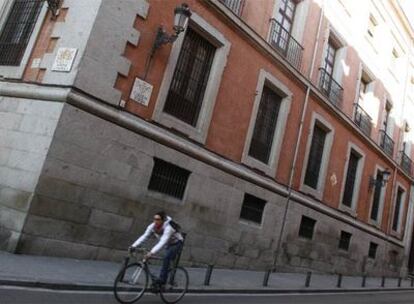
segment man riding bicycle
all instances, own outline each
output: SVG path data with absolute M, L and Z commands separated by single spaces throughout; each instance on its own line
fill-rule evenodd
M 169 266 L 183 247 L 183 238 L 182 234 L 172 227 L 172 218 L 168 216 L 163 210 L 154 214 L 153 223 L 149 225 L 143 235 L 136 240 L 130 248 L 135 249 L 149 238 L 153 234 L 159 240 L 155 246 L 145 255 L 146 260 L 150 258 L 161 250 L 166 245 L 166 251 L 159 277 L 158 284 L 162 285 L 166 284 Z

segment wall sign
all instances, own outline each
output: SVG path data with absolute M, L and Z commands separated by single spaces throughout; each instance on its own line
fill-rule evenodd
M 134 84 L 130 97 L 133 100 L 145 106 L 148 106 L 150 98 L 152 93 L 153 87 L 152 85 L 138 78 L 136 78 Z
M 52 68 L 53 71 L 68 72 L 70 72 L 72 68 L 73 63 L 76 56 L 77 50 L 76 48 L 59 48 Z

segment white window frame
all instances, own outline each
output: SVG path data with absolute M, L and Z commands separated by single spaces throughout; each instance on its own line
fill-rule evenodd
M 407 190 L 400 182 L 396 182 L 395 191 L 395 196 L 393 200 L 392 209 L 391 219 L 390 223 L 391 227 L 391 234 L 395 236 L 400 237 L 401 236 L 403 219 L 404 212 L 406 208 L 406 198 Z M 393 227 L 393 222 L 396 204 L 396 200 L 398 195 L 398 190 L 400 187 L 403 192 L 401 199 L 401 204 L 398 216 L 398 223 L 397 230 L 393 230 L 392 225 Z
M 371 218 L 371 213 L 373 205 L 373 202 L 375 190 L 375 186 L 372 186 L 372 192 L 370 196 L 370 206 L 368 216 L 368 222 L 373 225 L 380 229 L 382 221 L 384 205 L 385 197 L 386 190 L 388 183 L 386 185 L 381 187 L 381 191 L 380 196 L 378 210 L 378 217 L 376 221 L 372 219 Z M 376 179 L 378 171 L 384 171 L 385 169 L 384 167 L 377 165 L 376 164 L 374 173 L 373 178 Z
M 46 0 L 42 7 L 32 33 L 21 61 L 19 66 L 14 66 L 0 65 L 0 75 L 6 78 L 17 79 L 21 79 L 33 49 L 41 28 L 44 19 L 47 12 Z M 0 0 L 0 33 L 1 33 L 13 4 L 15 0 Z
M 173 128 L 187 135 L 192 139 L 204 144 L 207 137 L 208 129 L 211 119 L 222 76 L 227 62 L 227 57 L 230 51 L 231 43 L 226 39 L 224 35 L 195 12 L 193 12 L 189 21 L 189 27 L 205 38 L 216 47 L 214 58 L 212 63 L 208 80 L 197 123 L 195 127 L 190 125 L 171 115 L 163 111 L 173 77 L 174 73 L 186 32 L 180 34 L 178 38 L 172 47 L 168 62 L 160 88 L 153 115 L 154 120 L 167 127 Z
M 284 136 L 284 131 L 286 126 L 288 114 L 289 114 L 292 101 L 293 93 L 280 81 L 270 73 L 261 68 L 256 89 L 256 94 L 246 139 L 242 156 L 242 162 L 249 166 L 253 167 L 262 171 L 268 175 L 274 176 L 276 172 Z M 250 156 L 249 151 L 255 127 L 258 111 L 262 97 L 263 89 L 266 85 L 272 90 L 282 97 L 275 130 L 268 163 L 264 163 Z
M 321 115 L 315 112 L 312 113 L 310 128 L 306 148 L 303 166 L 301 176 L 301 183 L 300 190 L 304 192 L 312 195 L 316 198 L 320 200 L 322 199 L 325 187 L 325 183 L 330 159 L 330 154 L 333 143 L 334 138 L 335 130 L 331 124 Z M 319 125 L 327 131 L 322 157 L 316 190 L 304 183 L 307 168 L 309 160 L 309 156 L 314 130 L 315 124 Z
M 365 163 L 365 155 L 364 151 L 355 144 L 351 142 L 348 142 L 347 157 L 344 167 L 342 184 L 341 189 L 340 200 L 339 204 L 341 210 L 348 212 L 353 216 L 357 216 L 356 212 L 359 199 L 359 194 L 363 171 Z M 349 163 L 350 155 L 352 149 L 360 156 L 357 168 L 356 176 L 354 186 L 352 197 L 351 208 L 343 204 L 343 197 L 345 189 L 346 180 Z

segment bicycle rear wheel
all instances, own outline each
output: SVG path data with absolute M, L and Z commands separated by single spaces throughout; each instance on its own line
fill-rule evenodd
M 135 263 L 129 265 L 121 270 L 117 276 L 114 283 L 114 295 L 117 300 L 121 303 L 125 304 L 134 302 L 141 298 L 144 293 L 148 283 L 148 274 L 145 268 L 144 268 L 139 264 Z
M 172 304 L 176 303 L 181 300 L 187 291 L 188 287 L 189 279 L 187 271 L 182 267 L 177 267 L 169 271 L 167 282 L 165 286 L 160 289 L 160 296 L 163 301 L 168 304 Z

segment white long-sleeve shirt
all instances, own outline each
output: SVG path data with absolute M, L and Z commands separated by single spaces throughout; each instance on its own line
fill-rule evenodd
M 143 235 L 142 235 L 133 243 L 132 247 L 137 247 L 147 240 L 153 233 L 159 240 L 155 246 L 150 250 L 151 254 L 155 254 L 161 250 L 167 243 L 173 244 L 179 241 L 183 241 L 183 238 L 181 234 L 175 230 L 173 228 L 169 223 L 172 219 L 168 216 L 166 220 L 163 224 L 161 231 L 161 235 L 157 234 L 155 230 L 155 224 L 153 223 L 149 225 Z

